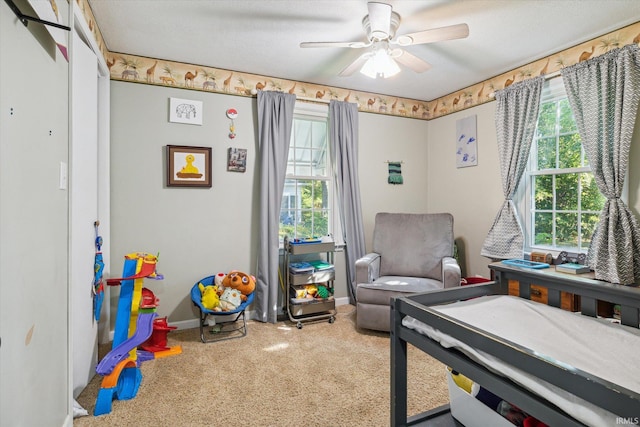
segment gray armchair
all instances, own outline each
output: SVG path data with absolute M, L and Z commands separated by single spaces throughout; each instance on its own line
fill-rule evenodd
M 453 215 L 446 213 L 422 214 L 388 213 L 377 213 L 375 220 L 372 248 L 373 252 L 366 255 L 356 261 L 356 299 L 357 303 L 356 322 L 359 328 L 390 331 L 390 298 L 396 296 L 401 296 L 431 290 L 460 286 L 461 278 L 460 268 L 454 257 Z

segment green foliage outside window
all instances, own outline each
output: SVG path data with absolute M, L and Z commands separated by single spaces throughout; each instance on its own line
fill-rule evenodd
M 532 153 L 535 157 L 532 162 L 531 180 L 532 190 L 532 246 L 583 251 L 587 249 L 606 199 L 598 189 L 584 153 L 571 109 L 566 97 L 547 101 L 541 104 L 536 136 L 532 148 Z

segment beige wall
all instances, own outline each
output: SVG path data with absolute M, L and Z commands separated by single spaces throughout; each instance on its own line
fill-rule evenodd
M 430 210 L 434 212 L 451 212 L 454 217 L 454 231 L 461 256 L 463 276 L 481 275 L 489 278 L 488 259 L 480 256 L 482 244 L 503 199 L 500 177 L 494 119 L 495 101 L 480 106 L 430 121 L 428 137 L 429 152 L 428 161 L 425 166 L 428 171 L 430 181 L 428 196 Z M 457 168 L 455 155 L 456 147 L 456 121 L 475 114 L 477 119 L 478 165 L 473 167 Z
M 160 253 L 158 269 L 166 278 L 162 281 L 147 280 L 145 284 L 160 298 L 159 316 L 168 316 L 171 322 L 191 320 L 197 318 L 188 293 L 197 280 L 208 275 L 237 269 L 255 274 L 258 218 L 257 121 L 255 98 L 251 98 L 113 81 L 111 87 L 111 274 L 121 274 L 124 254 L 137 251 Z M 368 244 L 375 214 L 379 211 L 418 212 L 427 210 L 427 171 L 424 160 L 427 155 L 426 139 L 428 122 L 360 112 L 359 117 L 360 148 L 359 153 L 363 213 Z M 166 188 L 164 184 L 164 147 L 168 145 L 212 146 L 213 185 L 211 189 Z M 203 126 L 197 126 L 167 122 L 169 97 L 203 101 Z M 226 172 L 226 150 L 230 146 L 248 149 L 247 172 Z M 336 255 L 337 280 L 335 294 L 337 298 L 348 297 L 343 252 Z M 388 167 L 387 160 L 401 160 L 405 184 L 400 186 L 387 185 Z M 227 108 L 235 108 L 240 115 L 234 120 L 237 136 L 233 141 L 228 138 L 230 120 L 224 115 Z M 116 308 L 118 292 L 114 292 L 111 299 L 112 311 Z
M 481 275 L 489 278 L 488 264 L 490 260 L 480 255 L 484 240 L 504 199 L 501 184 L 494 116 L 496 103 L 492 102 L 474 108 L 430 121 L 428 136 L 429 153 L 427 166 L 429 177 L 428 198 L 430 211 L 449 211 L 455 216 L 454 229 L 463 257 L 462 261 L 463 275 L 468 276 Z M 456 120 L 470 116 L 477 115 L 478 166 L 457 169 L 455 163 L 455 144 Z M 630 152 L 630 170 L 627 182 L 629 205 L 636 218 L 640 218 L 640 170 L 636 165 L 640 164 L 640 123 L 636 122 L 636 126 Z

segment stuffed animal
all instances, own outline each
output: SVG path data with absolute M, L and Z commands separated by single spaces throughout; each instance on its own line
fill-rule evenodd
M 233 271 L 227 274 L 222 282 L 225 290 L 228 288 L 234 289 L 240 291 L 242 301 L 246 300 L 247 295 L 251 294 L 255 289 L 255 279 L 254 277 L 238 271 Z
M 241 305 L 243 296 L 240 291 L 229 287 L 226 287 L 222 294 L 219 298 L 219 305 L 214 310 L 219 312 L 224 311 L 232 311 L 236 309 Z
M 221 285 L 222 287 L 223 285 L 223 281 L 227 274 L 219 272 L 214 278 L 214 285 L 217 285 L 220 290 Z
M 198 286 L 202 295 L 201 300 L 202 305 L 205 309 L 210 310 L 214 310 L 219 306 L 220 302 L 218 294 L 218 287 L 214 285 L 205 286 L 201 283 L 199 283 Z

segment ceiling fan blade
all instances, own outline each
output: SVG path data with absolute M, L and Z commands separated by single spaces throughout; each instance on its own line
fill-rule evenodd
M 371 42 L 366 43 L 364 42 L 301 42 L 300 45 L 301 48 L 312 48 L 335 47 L 361 48 L 370 46 Z
M 430 69 L 431 65 L 423 60 L 404 50 L 400 49 L 396 49 L 393 51 L 392 58 L 394 59 L 399 63 L 409 68 L 417 73 L 421 73 L 426 71 Z
M 377 2 L 368 2 L 367 6 L 368 8 L 368 13 L 370 28 L 370 33 L 371 37 L 379 39 L 384 39 L 390 36 L 390 30 L 392 6 L 388 4 Z
M 468 25 L 463 23 L 449 26 L 431 29 L 422 31 L 399 36 L 392 42 L 401 46 L 429 43 L 447 40 L 458 39 L 467 37 L 469 34 L 469 30 Z
M 355 60 L 341 71 L 338 75 L 346 77 L 352 75 L 356 71 L 358 71 L 364 64 L 371 55 L 369 51 L 361 55 Z

